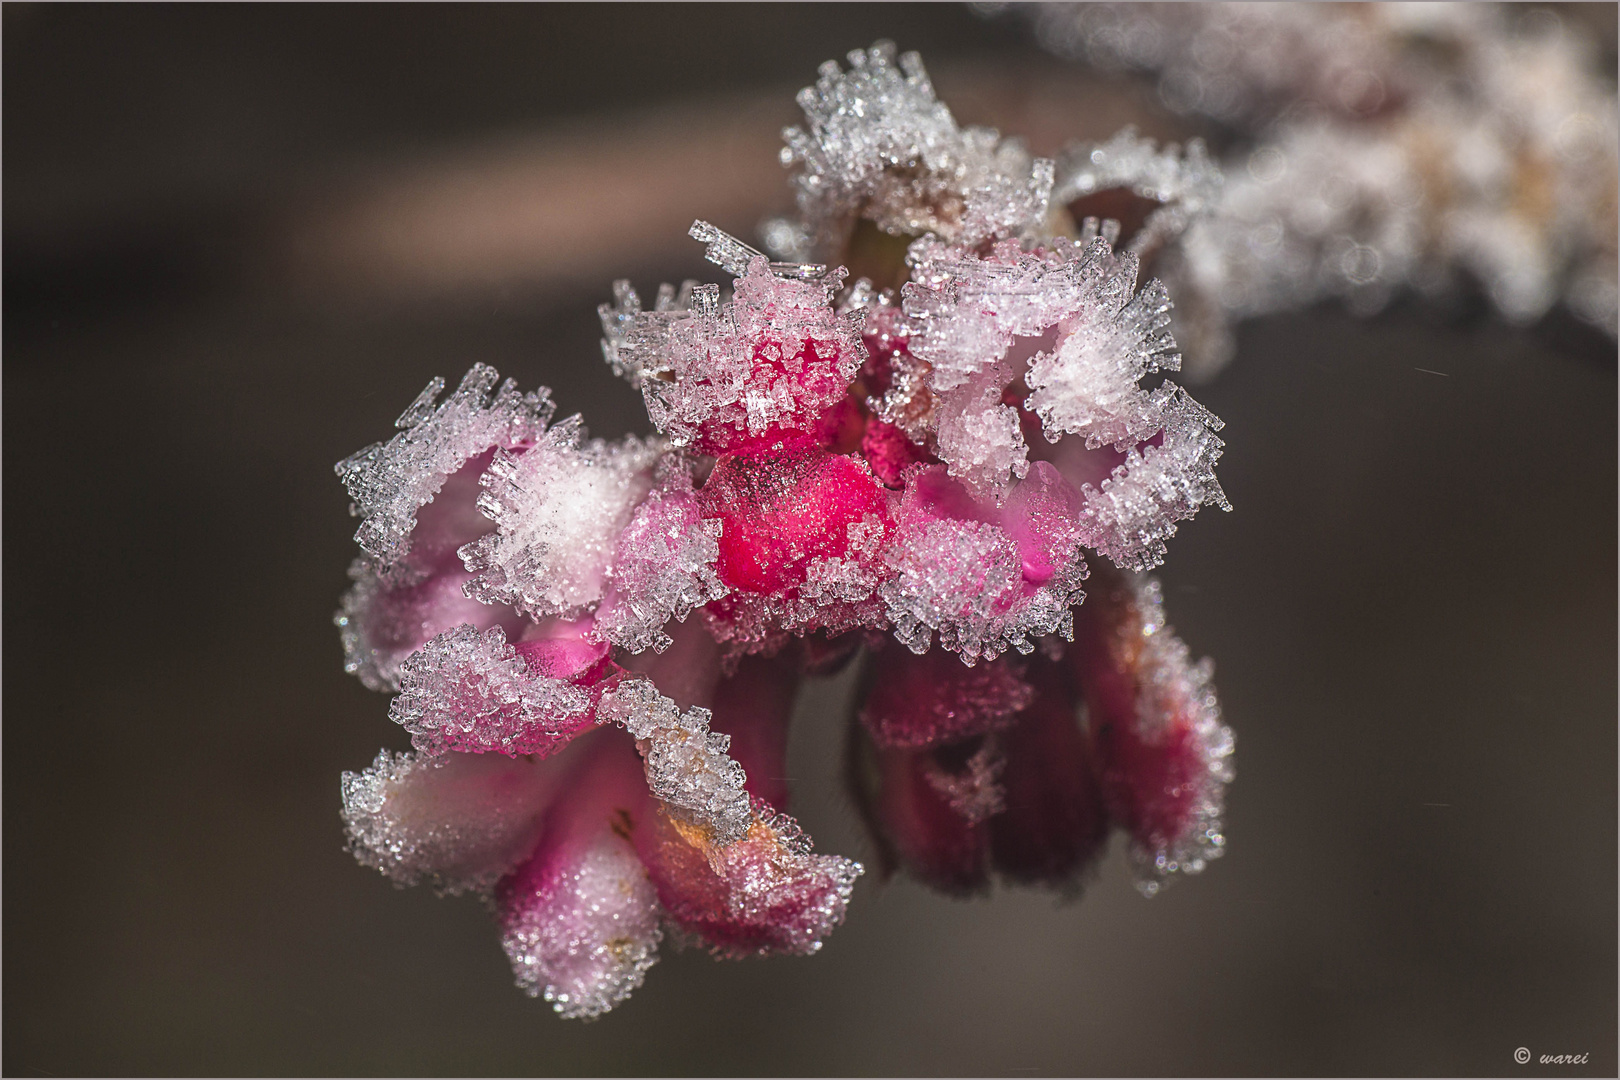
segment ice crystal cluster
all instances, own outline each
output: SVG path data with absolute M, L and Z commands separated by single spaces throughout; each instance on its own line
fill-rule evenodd
M 1121 223 L 1050 213 L 1056 167 L 989 129 L 959 129 L 916 58 L 882 43 L 823 68 L 785 149 L 801 216 L 768 227 L 778 260 L 700 220 L 691 229 L 728 281 L 660 288 L 649 305 L 624 281 L 601 311 L 605 360 L 644 397 L 654 435 L 592 440 L 577 415 L 557 421 L 548 391 L 523 392 L 480 364 L 447 397 L 438 379 L 400 416 L 398 432 L 336 466 L 361 520 L 352 586 L 337 617 L 349 670 L 394 698 L 389 713 L 414 746 L 342 777 L 343 814 L 353 854 L 397 883 L 488 898 L 519 986 L 569 1017 L 598 1017 L 641 985 L 666 935 L 725 957 L 814 953 L 843 917 L 862 864 L 816 851 L 788 811 L 787 725 L 801 681 L 857 662 L 865 670 L 849 723 L 849 779 L 885 874 L 903 870 L 950 892 L 974 892 L 999 879 L 1074 891 L 1116 830 L 1124 833 L 1145 893 L 1218 857 L 1232 742 L 1202 663 L 1169 631 L 1151 578 L 1179 524 L 1207 505 L 1229 508 L 1215 475 L 1222 423 L 1167 377 L 1181 366 L 1165 286 L 1139 282 L 1141 253 L 1116 245 Z M 1094 160 L 1099 170 L 1146 170 L 1168 202 L 1207 199 L 1214 172 L 1197 150 L 1147 155 L 1125 134 Z M 850 251 L 888 237 L 891 265 L 866 264 L 899 287 L 849 273 Z M 1156 219 L 1166 236 L 1184 227 L 1173 206 Z
M 1158 222 L 1133 237 L 1132 250 L 1159 252 L 1152 265 L 1178 298 L 1177 332 L 1202 373 L 1230 357 L 1232 321 L 1334 297 L 1363 314 L 1376 312 L 1402 290 L 1438 297 L 1476 283 L 1506 320 L 1524 325 L 1557 306 L 1614 336 L 1617 310 L 1617 163 L 1620 159 L 1620 120 L 1613 72 L 1601 72 L 1595 44 L 1548 10 L 1496 4 L 1040 4 L 1027 7 L 1043 46 L 1101 69 L 1153 74 L 1163 103 L 1175 112 L 1206 119 L 1227 146 L 1224 186 L 1192 146 L 1180 161 L 1143 139 L 1123 138 L 1078 147 L 1059 160 L 1057 202 L 1086 210 L 1088 197 L 1109 193 L 1099 204 L 1119 210 L 1121 196 L 1137 197 Z

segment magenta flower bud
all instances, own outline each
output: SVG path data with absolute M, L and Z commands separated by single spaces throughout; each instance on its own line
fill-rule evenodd
M 1224 725 L 1211 684 L 1212 663 L 1192 664 L 1185 646 L 1165 624 L 1158 582 L 1109 572 L 1093 585 L 1092 596 L 1080 612 L 1070 656 L 1088 705 L 1102 795 L 1112 819 L 1128 832 L 1143 891 L 1152 896 L 1171 873 L 1198 873 L 1225 851 L 1221 827 L 1225 785 L 1232 780 L 1233 732 Z
M 989 836 L 982 820 L 973 820 L 954 805 L 949 787 L 952 771 L 936 759 L 934 748 L 876 747 L 861 728 L 852 731 L 850 774 L 856 799 L 878 850 L 880 870 L 885 879 L 902 869 L 931 887 L 952 895 L 967 895 L 984 890 L 988 885 Z M 953 763 L 960 768 L 966 764 L 965 759 Z
M 933 746 L 1005 728 L 1033 697 L 1033 689 L 1017 672 L 1013 663 L 1003 658 L 968 668 L 955 655 L 936 649 L 919 657 L 892 644 L 874 652 L 871 684 L 858 715 L 876 745 L 883 748 L 912 748 Z
M 1079 695 L 1072 676 L 1063 664 L 1039 656 L 1031 659 L 1024 676 L 1033 690 L 1031 702 L 998 738 L 1006 764 L 1001 773 L 1004 809 L 988 820 L 995 868 L 1010 881 L 1073 888 L 1107 843 L 1109 820 L 1095 772 L 1094 755 L 1075 715 Z

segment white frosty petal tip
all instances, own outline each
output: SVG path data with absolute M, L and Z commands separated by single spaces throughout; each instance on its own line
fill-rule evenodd
M 448 477 L 469 460 L 493 447 L 510 447 L 539 436 L 555 411 L 547 388 L 522 395 L 511 378 L 497 388 L 498 371 L 480 363 L 469 370 L 455 391 L 442 402 L 436 403 L 445 383 L 436 377 L 396 422 L 401 431 L 387 442 L 375 443 L 333 466 L 352 498 L 351 513 L 364 519 L 354 537 L 364 552 L 376 561 L 379 573 L 389 577 L 408 555 L 418 509 L 432 501 Z

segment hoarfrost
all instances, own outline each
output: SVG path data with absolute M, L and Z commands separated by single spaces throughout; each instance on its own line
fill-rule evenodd
M 1104 142 L 1075 144 L 1058 158 L 1053 200 L 1064 204 L 1111 189 L 1123 189 L 1158 204 L 1128 242 L 1130 250 L 1142 255 L 1179 234 L 1219 199 L 1224 176 L 1200 139 L 1190 139 L 1184 150 L 1174 142 L 1160 149 L 1153 140 L 1143 138 L 1129 125 Z
M 554 753 L 591 722 L 589 694 L 566 681 L 535 674 L 497 626 L 482 633 L 465 624 L 433 638 L 400 666 L 401 692 L 390 705 L 390 718 L 410 732 L 417 749 L 431 754 L 451 750 L 476 753 L 495 751 L 506 755 Z
M 1101 306 L 1075 316 L 1054 353 L 1036 356 L 1025 379 L 1032 390 L 1026 406 L 1039 415 L 1049 439 L 1054 442 L 1064 434 L 1081 435 L 1090 449 L 1109 443 L 1121 450 L 1154 434 L 1161 426 L 1161 413 L 1169 392 L 1150 394 L 1136 384 L 1150 372 L 1179 369 L 1181 359 L 1169 330 L 1171 303 L 1162 284 L 1154 280 L 1119 307 Z
M 1105 555 L 1122 568 L 1141 571 L 1161 565 L 1166 552 L 1165 541 L 1176 533 L 1176 522 L 1192 517 L 1201 506 L 1212 504 L 1230 512 L 1230 505 L 1213 471 L 1225 445 L 1215 434 L 1223 423 L 1178 386 L 1160 400 L 1163 443 L 1130 449 L 1126 459 L 1098 489 L 1087 484 L 1082 491 L 1086 503 L 1080 514 L 1081 535 L 1086 546 Z
M 349 849 L 361 864 L 378 870 L 401 888 L 428 881 L 441 893 L 483 892 L 531 851 L 539 836 L 547 806 L 560 777 L 549 762 L 495 755 L 449 754 L 433 757 L 382 750 L 370 767 L 360 773 L 344 772 L 341 779 L 342 812 Z
M 660 306 L 646 313 L 633 289 L 617 289 L 616 305 L 600 309 L 606 336 L 602 346 L 611 365 L 642 391 L 652 423 L 676 446 L 700 445 L 700 449 L 723 453 L 731 443 L 764 436 L 778 428 L 809 430 L 825 409 L 842 399 L 865 354 L 858 337 L 859 313 L 837 314 L 830 305 L 845 278 L 842 268 L 806 281 L 776 276 L 763 256 L 755 254 L 736 283 L 733 298 L 720 303 L 716 286 L 702 286 L 687 292 L 688 307 L 680 307 L 672 290 L 661 293 Z
M 680 819 L 711 831 L 717 843 L 728 844 L 740 839 L 748 830 L 751 817 L 743 767 L 727 755 L 730 737 L 709 730 L 710 711 L 701 707 L 684 711 L 645 679 L 631 679 L 604 694 L 598 709 L 600 720 L 621 723 L 638 742 L 644 758 L 648 787 Z
M 966 664 L 997 656 L 1010 647 L 1026 655 L 1033 650 L 1035 638 L 1065 631 L 1071 626 L 1070 604 L 1079 600 L 1079 578 L 1063 575 L 1031 593 L 1024 588 L 1023 559 L 1013 539 L 999 526 L 975 521 L 937 520 L 902 530 L 885 556 L 894 573 L 880 589 L 896 638 L 919 656 L 927 651 L 937 630 L 942 647 L 960 654 Z
M 720 523 L 703 520 L 688 470 L 673 467 L 668 478 L 636 511 L 620 537 L 615 557 L 612 588 L 596 614 L 594 635 L 637 654 L 649 648 L 661 653 L 671 645 L 671 638 L 662 628 L 672 618 L 683 622 L 693 609 L 726 595 L 729 591 L 716 574 L 715 562 L 719 554 Z
M 575 415 L 547 430 L 528 451 L 515 454 L 499 450 L 480 482 L 486 489 L 477 502 L 480 510 L 496 523 L 496 531 L 464 546 L 459 553 L 468 570 L 477 575 L 465 585 L 467 595 L 486 603 L 504 603 L 537 618 L 577 610 L 602 598 L 618 539 L 638 502 L 651 486 L 650 470 L 661 450 L 659 444 L 629 436 L 617 443 L 584 439 L 583 423 Z
M 847 73 L 833 60 L 821 66 L 816 84 L 797 95 L 806 123 L 784 130 L 783 164 L 795 169 L 793 180 L 803 224 L 797 230 L 781 224 L 770 230 L 779 252 L 803 258 L 811 250 L 833 249 L 857 216 L 868 218 L 886 233 L 916 236 L 931 232 L 950 242 L 972 245 L 986 239 L 1020 235 L 1044 221 L 1053 179 L 1052 161 L 1032 158 L 1018 140 L 1003 140 L 993 128 L 958 128 L 948 108 L 938 100 L 918 55 L 908 52 L 896 58 L 893 43 L 880 42 L 869 49 L 849 52 Z
M 449 476 L 471 459 L 493 447 L 512 448 L 538 438 L 555 411 L 547 388 L 521 395 L 510 378 L 495 389 L 499 374 L 494 368 L 478 363 L 467 373 L 456 390 L 442 402 L 437 401 L 446 383 L 435 377 L 395 423 L 402 430 L 387 442 L 374 443 L 334 466 L 352 498 L 351 513 L 364 519 L 354 538 L 373 560 L 381 577 L 392 578 L 409 553 L 418 510 L 433 499 Z

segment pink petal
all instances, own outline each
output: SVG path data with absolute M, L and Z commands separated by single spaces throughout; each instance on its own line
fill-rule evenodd
M 773 953 L 810 954 L 820 950 L 824 939 L 842 920 L 855 878 L 863 871 L 859 864 L 839 857 L 812 854 L 810 842 L 792 819 L 757 801 L 754 820 L 745 838 L 721 847 L 711 843 L 702 831 L 661 813 L 636 834 L 636 842 L 664 908 L 684 929 L 700 937 L 717 956 L 732 958 Z
M 535 759 L 453 753 L 429 758 L 383 750 L 370 768 L 360 773 L 345 772 L 342 777 L 343 815 L 350 847 L 360 863 L 378 869 L 401 887 L 426 881 L 446 893 L 485 890 L 532 849 L 539 836 L 543 815 L 566 775 L 566 768 Z
M 638 761 L 627 740 L 604 732 L 577 748 L 570 786 L 545 819 L 543 836 L 531 856 L 496 886 L 496 901 L 504 948 L 512 964 L 518 985 L 532 996 L 544 996 L 564 1018 L 592 1018 L 613 1009 L 643 983 L 646 971 L 656 962 L 661 936 L 661 908 L 629 836 L 650 811 Z
M 390 718 L 410 731 L 417 749 L 432 753 L 451 751 L 478 753 L 493 751 L 509 755 L 555 753 L 581 732 L 594 725 L 595 694 L 568 681 L 537 674 L 497 627 L 481 634 L 465 624 L 435 637 L 401 665 L 401 693 L 390 705 Z

